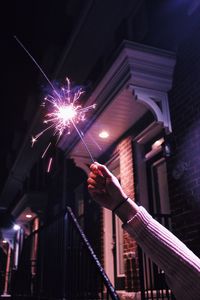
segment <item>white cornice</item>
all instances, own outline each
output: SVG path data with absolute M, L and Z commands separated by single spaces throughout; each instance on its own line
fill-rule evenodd
M 103 77 L 94 90 L 85 105 L 89 105 L 96 103 L 97 107 L 86 126 L 83 128 L 84 132 L 90 132 L 94 124 L 109 107 L 109 109 L 119 96 L 121 97 L 122 93 L 130 91 L 130 98 L 132 94 L 132 100 L 142 104 L 154 114 L 156 120 L 164 126 L 167 132 L 171 132 L 171 125 L 167 94 L 171 87 L 175 62 L 175 54 L 171 52 L 128 41 L 124 41 L 114 56 L 113 63 Z M 79 141 L 73 136 L 66 138 L 64 136 L 59 145 L 63 149 L 65 149 L 67 154 L 71 153 Z

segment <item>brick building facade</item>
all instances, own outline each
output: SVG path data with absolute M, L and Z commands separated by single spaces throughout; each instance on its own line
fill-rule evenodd
M 170 199 L 171 207 L 173 215 L 174 231 L 179 238 L 187 244 L 189 248 L 195 252 L 199 257 L 200 253 L 200 174 L 199 170 L 200 164 L 199 154 L 200 144 L 200 91 L 200 44 L 197 38 L 199 31 L 199 26 L 195 26 L 189 36 L 182 41 L 177 51 L 177 63 L 174 71 L 173 86 L 169 94 L 169 101 L 172 124 L 173 132 L 173 156 L 169 159 L 168 170 Z
M 135 198 L 134 175 L 134 165 L 133 152 L 132 141 L 131 137 L 124 139 L 118 146 L 120 161 L 120 176 L 121 184 L 124 189 L 131 199 Z M 135 241 L 129 236 L 127 232 L 124 232 L 124 248 L 125 266 L 126 282 L 125 286 L 126 290 L 130 291 L 135 290 L 133 291 L 138 291 L 140 287 L 139 285 L 138 260 L 137 245 Z M 134 264 L 131 263 L 134 262 Z

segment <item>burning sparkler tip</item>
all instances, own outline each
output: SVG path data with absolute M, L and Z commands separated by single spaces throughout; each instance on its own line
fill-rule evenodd
M 31 140 L 32 148 L 37 140 L 36 138 L 32 136 Z

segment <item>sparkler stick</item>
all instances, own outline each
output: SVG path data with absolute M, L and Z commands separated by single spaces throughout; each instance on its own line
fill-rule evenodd
M 73 120 L 71 120 L 71 121 L 79 136 L 87 151 L 93 163 L 96 161 L 94 160 L 92 155 L 86 143 L 85 142 L 81 133 L 75 124 Z
M 53 85 L 45 73 L 37 62 L 34 58 L 26 48 L 17 37 L 18 36 L 14 36 L 14 37 L 19 44 L 24 50 L 35 64 L 46 79 L 52 88 L 54 91 L 55 89 Z
M 43 133 L 52 128 L 54 128 L 54 132 L 53 135 L 58 135 L 58 141 L 62 135 L 67 129 L 67 134 L 70 134 L 70 125 L 72 124 L 79 136 L 93 163 L 94 161 L 93 157 L 79 130 L 75 124 L 85 120 L 85 113 L 92 109 L 93 109 L 97 106 L 94 104 L 87 107 L 83 108 L 79 105 L 75 104 L 83 93 L 83 90 L 79 88 L 79 89 L 72 91 L 70 86 L 70 82 L 69 78 L 66 78 L 67 84 L 67 89 L 63 88 L 59 91 L 62 93 L 57 92 L 54 86 L 40 66 L 30 53 L 18 38 L 15 35 L 14 37 L 18 43 L 24 50 L 35 64 L 47 81 L 52 88 L 55 95 L 48 95 L 44 100 L 49 103 L 53 106 L 53 111 L 47 114 L 44 123 L 46 124 L 50 123 L 50 125 L 42 131 L 33 137 L 32 138 L 32 146 Z M 52 161 L 52 157 L 49 162 L 48 171 L 49 172 L 51 167 Z M 42 156 L 43 159 L 51 143 L 47 147 Z M 45 106 L 45 103 L 42 104 Z

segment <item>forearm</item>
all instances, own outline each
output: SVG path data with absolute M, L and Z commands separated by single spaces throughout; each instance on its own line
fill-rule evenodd
M 117 179 L 105 166 L 96 162 L 90 166 L 91 172 L 88 179 L 88 188 L 95 201 L 104 207 L 108 208 L 118 215 L 124 224 L 123 228 L 129 232 L 135 239 L 148 256 L 162 269 L 163 269 L 168 278 L 168 282 L 177 299 L 183 300 L 195 300 L 200 299 L 200 260 L 179 240 L 168 230 L 152 218 L 144 208 L 138 207 L 136 203 L 127 197 Z
M 133 211 L 133 216 L 128 220 L 128 215 L 131 215 L 127 211 L 127 218 L 123 215 L 124 219 L 126 218 L 125 222 L 128 221 L 122 227 L 133 236 L 141 247 L 146 253 L 158 266 L 164 270 L 169 280 L 170 286 L 178 299 L 183 299 L 180 297 L 185 297 L 184 299 L 193 299 L 194 294 L 197 300 L 197 294 L 200 298 L 200 293 L 199 289 L 200 283 L 200 260 L 179 240 L 168 230 L 150 216 L 144 208 L 135 206 L 137 212 Z

